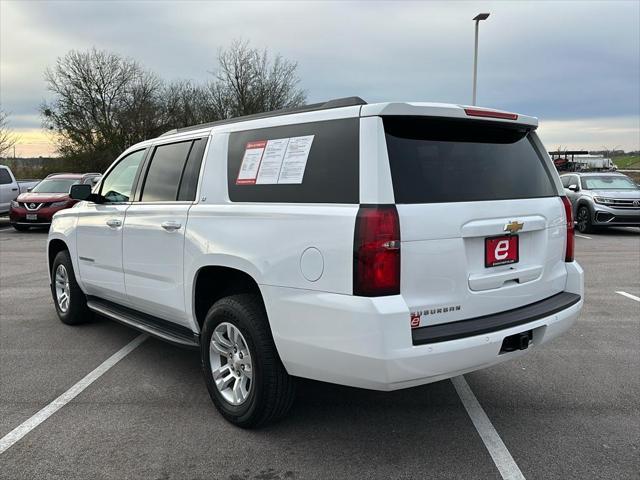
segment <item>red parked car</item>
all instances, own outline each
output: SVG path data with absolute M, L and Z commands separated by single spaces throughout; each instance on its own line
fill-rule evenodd
M 84 183 L 94 185 L 99 179 L 102 174 L 96 173 L 79 174 L 65 173 L 60 174 L 51 174 L 26 193 L 21 194 L 11 203 L 9 215 L 11 224 L 17 231 L 25 231 L 32 227 L 48 227 L 51 223 L 52 217 L 57 211 L 72 207 L 77 201 L 69 198 L 70 185 Z

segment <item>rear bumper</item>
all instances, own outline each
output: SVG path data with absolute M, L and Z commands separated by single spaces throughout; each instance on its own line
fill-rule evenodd
M 409 325 L 409 310 L 401 296 L 366 298 L 268 286 L 261 286 L 278 352 L 288 372 L 293 375 L 333 383 L 378 390 L 394 390 L 434 382 L 496 364 L 521 355 L 559 336 L 573 324 L 583 306 L 583 272 L 579 265 L 575 262 L 567 265 L 568 274 L 566 291 L 580 296 L 579 300 L 565 308 L 514 326 L 462 338 L 414 346 Z M 529 349 L 500 354 L 500 350 L 505 337 L 531 330 L 534 335 Z
M 561 292 L 549 298 L 515 309 L 481 317 L 442 324 L 428 326 L 412 329 L 412 335 L 413 345 L 419 345 L 439 343 L 445 341 L 470 337 L 503 330 L 527 324 L 543 318 L 547 318 L 568 308 L 578 303 L 581 299 L 580 295 L 567 292 Z

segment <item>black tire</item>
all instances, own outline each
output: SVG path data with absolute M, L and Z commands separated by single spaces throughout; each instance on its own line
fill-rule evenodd
M 237 294 L 219 300 L 210 309 L 205 319 L 201 336 L 201 353 L 202 365 L 207 388 L 214 404 L 225 419 L 237 426 L 244 428 L 253 428 L 277 421 L 287 413 L 293 404 L 295 393 L 294 379 L 288 375 L 281 361 L 274 343 L 263 304 L 258 295 L 252 294 Z M 251 356 L 253 374 L 247 399 L 239 405 L 234 405 L 226 400 L 215 385 L 210 360 L 210 342 L 215 329 L 222 322 L 230 323 L 239 330 L 246 342 Z
M 594 227 L 593 227 L 590 209 L 585 205 L 579 207 L 576 218 L 576 229 L 581 233 L 590 233 L 594 231 Z
M 51 288 L 53 300 L 59 319 L 64 323 L 70 325 L 76 325 L 90 321 L 93 317 L 93 313 L 88 309 L 87 304 L 86 297 L 78 285 L 76 281 L 72 263 L 69 252 L 66 249 L 58 253 L 53 261 L 51 275 Z M 56 273 L 60 265 L 64 266 L 68 276 L 69 286 L 69 300 L 67 309 L 64 311 L 59 304 L 56 293 Z
M 17 231 L 22 232 L 28 231 L 30 228 L 30 226 L 26 225 L 12 224 L 13 228 Z

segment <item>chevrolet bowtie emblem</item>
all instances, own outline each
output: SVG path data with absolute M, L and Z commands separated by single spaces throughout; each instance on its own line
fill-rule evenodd
M 504 230 L 506 232 L 510 232 L 508 233 L 514 234 L 521 230 L 522 230 L 524 223 L 521 223 L 517 221 L 511 221 L 510 223 L 506 224 L 505 223 Z

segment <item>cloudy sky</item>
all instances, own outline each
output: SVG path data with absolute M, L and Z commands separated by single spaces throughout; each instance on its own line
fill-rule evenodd
M 575 1 L 418 2 L 258 1 L 212 2 L 170 1 L 36 1 L 0 0 L 0 101 L 4 110 L 10 112 L 11 126 L 22 135 L 17 155 L 47 155 L 53 150 L 51 139 L 41 130 L 37 107 L 48 95 L 42 71 L 71 49 L 103 48 L 133 58 L 165 78 L 206 80 L 215 67 L 217 50 L 235 39 L 247 39 L 254 47 L 264 47 L 298 63 L 302 87 L 307 91 L 309 102 L 357 94 L 369 102 L 395 100 L 434 101 L 470 104 L 471 97 L 474 32 L 472 18 L 483 10 L 492 14 L 480 27 L 478 104 L 539 116 L 542 137 L 548 148 L 560 146 L 591 149 L 616 146 L 629 150 L 640 150 L 640 1 Z

